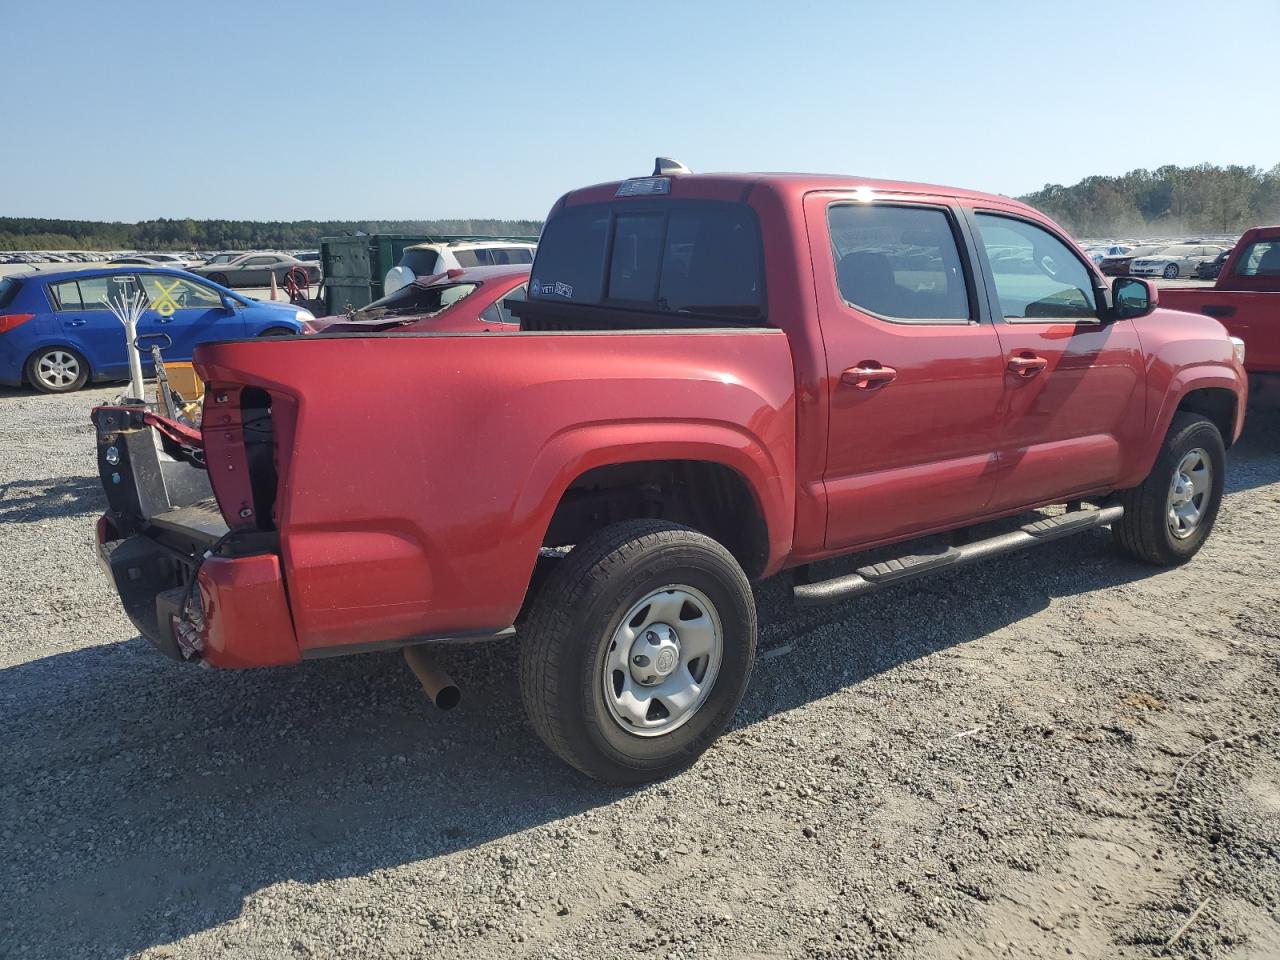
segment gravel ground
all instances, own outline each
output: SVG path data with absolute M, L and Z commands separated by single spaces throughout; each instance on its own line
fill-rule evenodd
M 114 389 L 57 398 L 0 392 L 0 948 L 2 957 L 770 957 L 1280 957 L 1280 425 L 1280 417 L 1256 415 L 1231 460 L 1227 500 L 1213 538 L 1190 566 L 1161 572 L 1120 559 L 1101 531 L 833 608 L 797 614 L 785 604 L 786 582 L 761 587 L 762 655 L 734 728 L 688 774 L 638 790 L 603 789 L 561 766 L 535 740 L 520 711 L 511 644 L 449 655 L 448 665 L 465 690 L 463 706 L 448 715 L 432 711 L 399 657 L 372 655 L 255 672 L 215 672 L 168 662 L 136 636 L 91 557 L 92 519 L 100 507 L 87 409 Z

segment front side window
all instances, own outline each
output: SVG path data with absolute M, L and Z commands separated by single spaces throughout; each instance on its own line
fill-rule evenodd
M 179 309 L 194 308 L 214 308 L 222 306 L 222 299 L 220 294 L 210 288 L 183 278 L 154 274 L 143 274 L 141 278 L 142 285 L 151 307 L 164 313 Z
M 971 319 L 969 295 L 957 245 L 948 214 L 935 208 L 859 203 L 838 203 L 828 207 L 828 222 L 840 294 L 848 304 L 886 319 L 924 321 L 928 320 L 967 321 Z
M 1280 240 L 1255 241 L 1238 257 L 1235 275 L 1248 277 L 1261 276 L 1280 276 Z
M 1045 229 L 1027 222 L 994 214 L 978 213 L 976 219 L 981 240 L 986 250 L 1003 316 L 1010 320 L 1035 319 L 1097 320 L 1098 315 L 1094 297 L 1092 276 L 1070 248 L 1061 240 Z
M 528 299 L 611 306 L 654 312 L 755 319 L 765 314 L 759 229 L 753 212 L 745 204 L 703 201 L 661 201 L 649 203 L 621 202 L 570 208 L 548 222 L 539 242 Z

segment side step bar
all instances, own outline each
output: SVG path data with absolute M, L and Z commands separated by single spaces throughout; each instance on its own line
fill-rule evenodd
M 1123 515 L 1123 506 L 1111 505 L 1095 510 L 1075 510 L 1058 516 L 1029 523 L 1014 531 L 963 545 L 950 547 L 939 553 L 907 556 L 859 568 L 854 573 L 823 581 L 796 585 L 792 591 L 797 606 L 807 607 L 833 603 L 942 570 L 955 568 L 1112 523 Z

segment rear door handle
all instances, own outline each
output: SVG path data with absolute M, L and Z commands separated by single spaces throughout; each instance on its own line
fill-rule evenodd
M 1045 358 L 1033 355 L 1016 355 L 1009 358 L 1008 363 L 1008 369 L 1022 378 L 1031 378 L 1046 368 L 1048 362 Z
M 897 370 L 891 367 L 865 363 L 865 364 L 849 368 L 843 371 L 841 379 L 843 383 L 865 390 L 883 387 L 897 378 Z

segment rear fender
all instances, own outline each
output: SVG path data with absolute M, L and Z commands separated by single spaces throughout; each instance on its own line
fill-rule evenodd
M 564 494 L 576 479 L 594 468 L 637 462 L 683 460 L 715 463 L 731 469 L 744 479 L 767 526 L 769 549 L 764 576 L 777 572 L 790 552 L 794 525 L 794 469 L 791 463 L 779 464 L 768 446 L 745 429 L 733 423 L 698 421 L 644 421 L 580 424 L 555 434 L 541 449 L 531 468 L 513 517 L 513 528 L 541 541 Z

